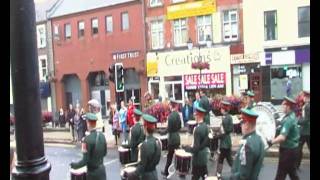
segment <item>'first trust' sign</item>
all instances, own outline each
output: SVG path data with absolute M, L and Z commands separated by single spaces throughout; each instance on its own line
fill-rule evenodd
M 114 61 L 119 60 L 131 59 L 139 57 L 140 53 L 140 51 L 129 51 L 125 52 L 120 52 L 112 53 L 112 57 Z

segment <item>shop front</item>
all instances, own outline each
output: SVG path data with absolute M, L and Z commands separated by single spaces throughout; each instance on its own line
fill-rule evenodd
M 148 88 L 151 93 L 156 97 L 160 96 L 164 99 L 174 98 L 182 103 L 187 98 L 194 99 L 194 94 L 200 88 L 204 90 L 208 96 L 212 96 L 216 94 L 231 95 L 231 83 L 230 60 L 230 50 L 229 46 L 222 46 L 224 47 L 212 48 L 203 48 L 200 52 L 196 49 L 166 52 L 152 53 L 147 53 L 147 60 Z M 198 62 L 200 56 L 203 62 L 208 62 L 210 66 L 209 69 L 202 70 L 201 75 L 199 70 L 192 69 L 191 64 L 194 62 Z

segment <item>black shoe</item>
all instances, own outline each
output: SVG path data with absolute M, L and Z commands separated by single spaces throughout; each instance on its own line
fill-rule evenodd
M 161 174 L 166 177 L 170 174 L 169 173 L 165 173 L 164 171 L 161 171 Z

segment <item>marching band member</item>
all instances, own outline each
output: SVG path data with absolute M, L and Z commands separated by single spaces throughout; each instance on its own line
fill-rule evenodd
M 242 142 L 236 154 L 235 160 L 232 167 L 231 172 L 231 177 L 222 177 L 222 179 L 235 180 L 240 180 L 244 179 L 257 180 L 261 169 L 264 158 L 265 152 L 265 147 L 263 142 L 260 136 L 256 132 L 256 120 L 258 116 L 252 109 L 248 108 L 244 109 L 241 109 L 241 114 L 242 120 L 241 124 L 242 134 L 243 132 Z
M 90 99 L 92 100 L 88 101 L 89 108 L 89 112 L 96 114 L 97 118 L 96 127 L 97 130 L 101 132 L 102 131 L 104 131 L 104 123 L 102 119 L 101 110 L 101 104 L 95 99 Z
M 140 122 L 141 117 L 143 114 L 139 109 L 135 109 L 134 112 L 134 126 L 130 128 L 130 133 L 129 144 L 127 145 L 122 145 L 126 148 L 130 148 L 130 161 L 132 162 L 136 162 L 138 159 L 138 145 L 144 141 L 145 139 L 145 135 L 143 130 L 143 126 Z
M 208 97 L 206 95 L 203 90 L 200 90 L 201 99 L 200 100 L 199 106 L 206 110 L 205 116 L 204 118 L 204 122 L 208 125 L 210 125 L 210 116 L 209 111 L 210 113 L 211 108 Z
M 168 125 L 167 129 L 168 133 L 168 151 L 167 160 L 164 171 L 161 172 L 163 176 L 164 175 L 166 177 L 169 175 L 168 170 L 168 169 L 171 164 L 175 149 L 178 149 L 180 145 L 180 138 L 179 131 L 181 128 L 181 121 L 180 116 L 178 112 L 178 102 L 172 99 L 170 101 L 171 112 L 172 111 L 168 117 Z
M 291 179 L 295 180 L 299 179 L 297 172 L 297 164 L 299 156 L 299 137 L 300 139 L 299 129 L 295 113 L 293 109 L 296 103 L 295 100 L 285 96 L 282 105 L 284 110 L 285 116 L 281 122 L 280 129 L 280 133 L 277 137 L 273 139 L 268 141 L 268 145 L 271 146 L 276 143 L 280 143 L 279 154 L 279 158 L 277 174 L 275 180 L 284 180 L 288 173 Z
M 192 154 L 192 180 L 198 180 L 201 176 L 203 180 L 204 179 L 208 173 L 207 164 L 209 159 L 209 155 L 210 151 L 208 147 L 209 139 L 208 135 L 209 133 L 209 129 L 205 122 L 204 121 L 206 110 L 201 107 L 197 106 L 196 109 L 195 117 L 198 124 L 194 131 L 194 137 L 193 144 L 190 148 L 190 146 L 183 146 L 183 147 L 187 152 L 191 152 Z
M 232 143 L 230 133 L 232 133 L 233 129 L 233 121 L 231 116 L 229 113 L 230 108 L 231 104 L 230 103 L 226 101 L 222 101 L 221 104 L 222 105 L 220 110 L 223 116 L 222 123 L 223 133 L 215 137 L 220 139 L 220 154 L 218 160 L 217 168 L 216 172 L 218 177 L 222 175 L 221 174 L 223 167 L 223 162 L 225 158 L 226 158 L 229 165 L 231 168 L 233 162 L 231 154 Z
M 106 157 L 107 151 L 107 143 L 104 134 L 103 134 L 95 129 L 98 117 L 96 115 L 92 113 L 86 113 L 85 117 L 87 121 L 88 130 L 91 131 L 89 135 L 83 138 L 82 148 L 83 156 L 82 160 L 78 162 L 74 162 L 70 164 L 71 168 L 76 169 L 78 169 L 84 166 L 87 166 L 87 177 L 86 175 L 87 180 L 105 180 L 106 178 L 106 174 L 105 167 L 103 163 L 103 159 L 105 155 Z
M 142 117 L 144 121 L 144 132 L 145 130 L 146 137 L 145 141 L 142 143 L 140 151 L 140 156 L 141 154 L 140 160 L 138 164 L 137 169 L 135 173 L 143 180 L 158 180 L 156 168 L 160 160 L 161 156 L 161 142 L 154 137 L 153 133 L 156 127 L 157 119 L 151 115 L 145 114 Z

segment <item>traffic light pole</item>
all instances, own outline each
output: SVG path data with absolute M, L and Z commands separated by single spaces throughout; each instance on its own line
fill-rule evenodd
M 13 170 L 12 175 L 12 179 L 17 180 L 48 180 L 51 167 L 45 156 L 44 151 L 40 98 L 39 81 L 38 60 L 36 40 L 36 33 L 35 12 L 34 1 L 28 0 L 10 0 L 10 50 L 12 75 L 13 99 L 16 122 L 15 123 L 15 129 L 16 147 L 17 159 L 16 166 Z

